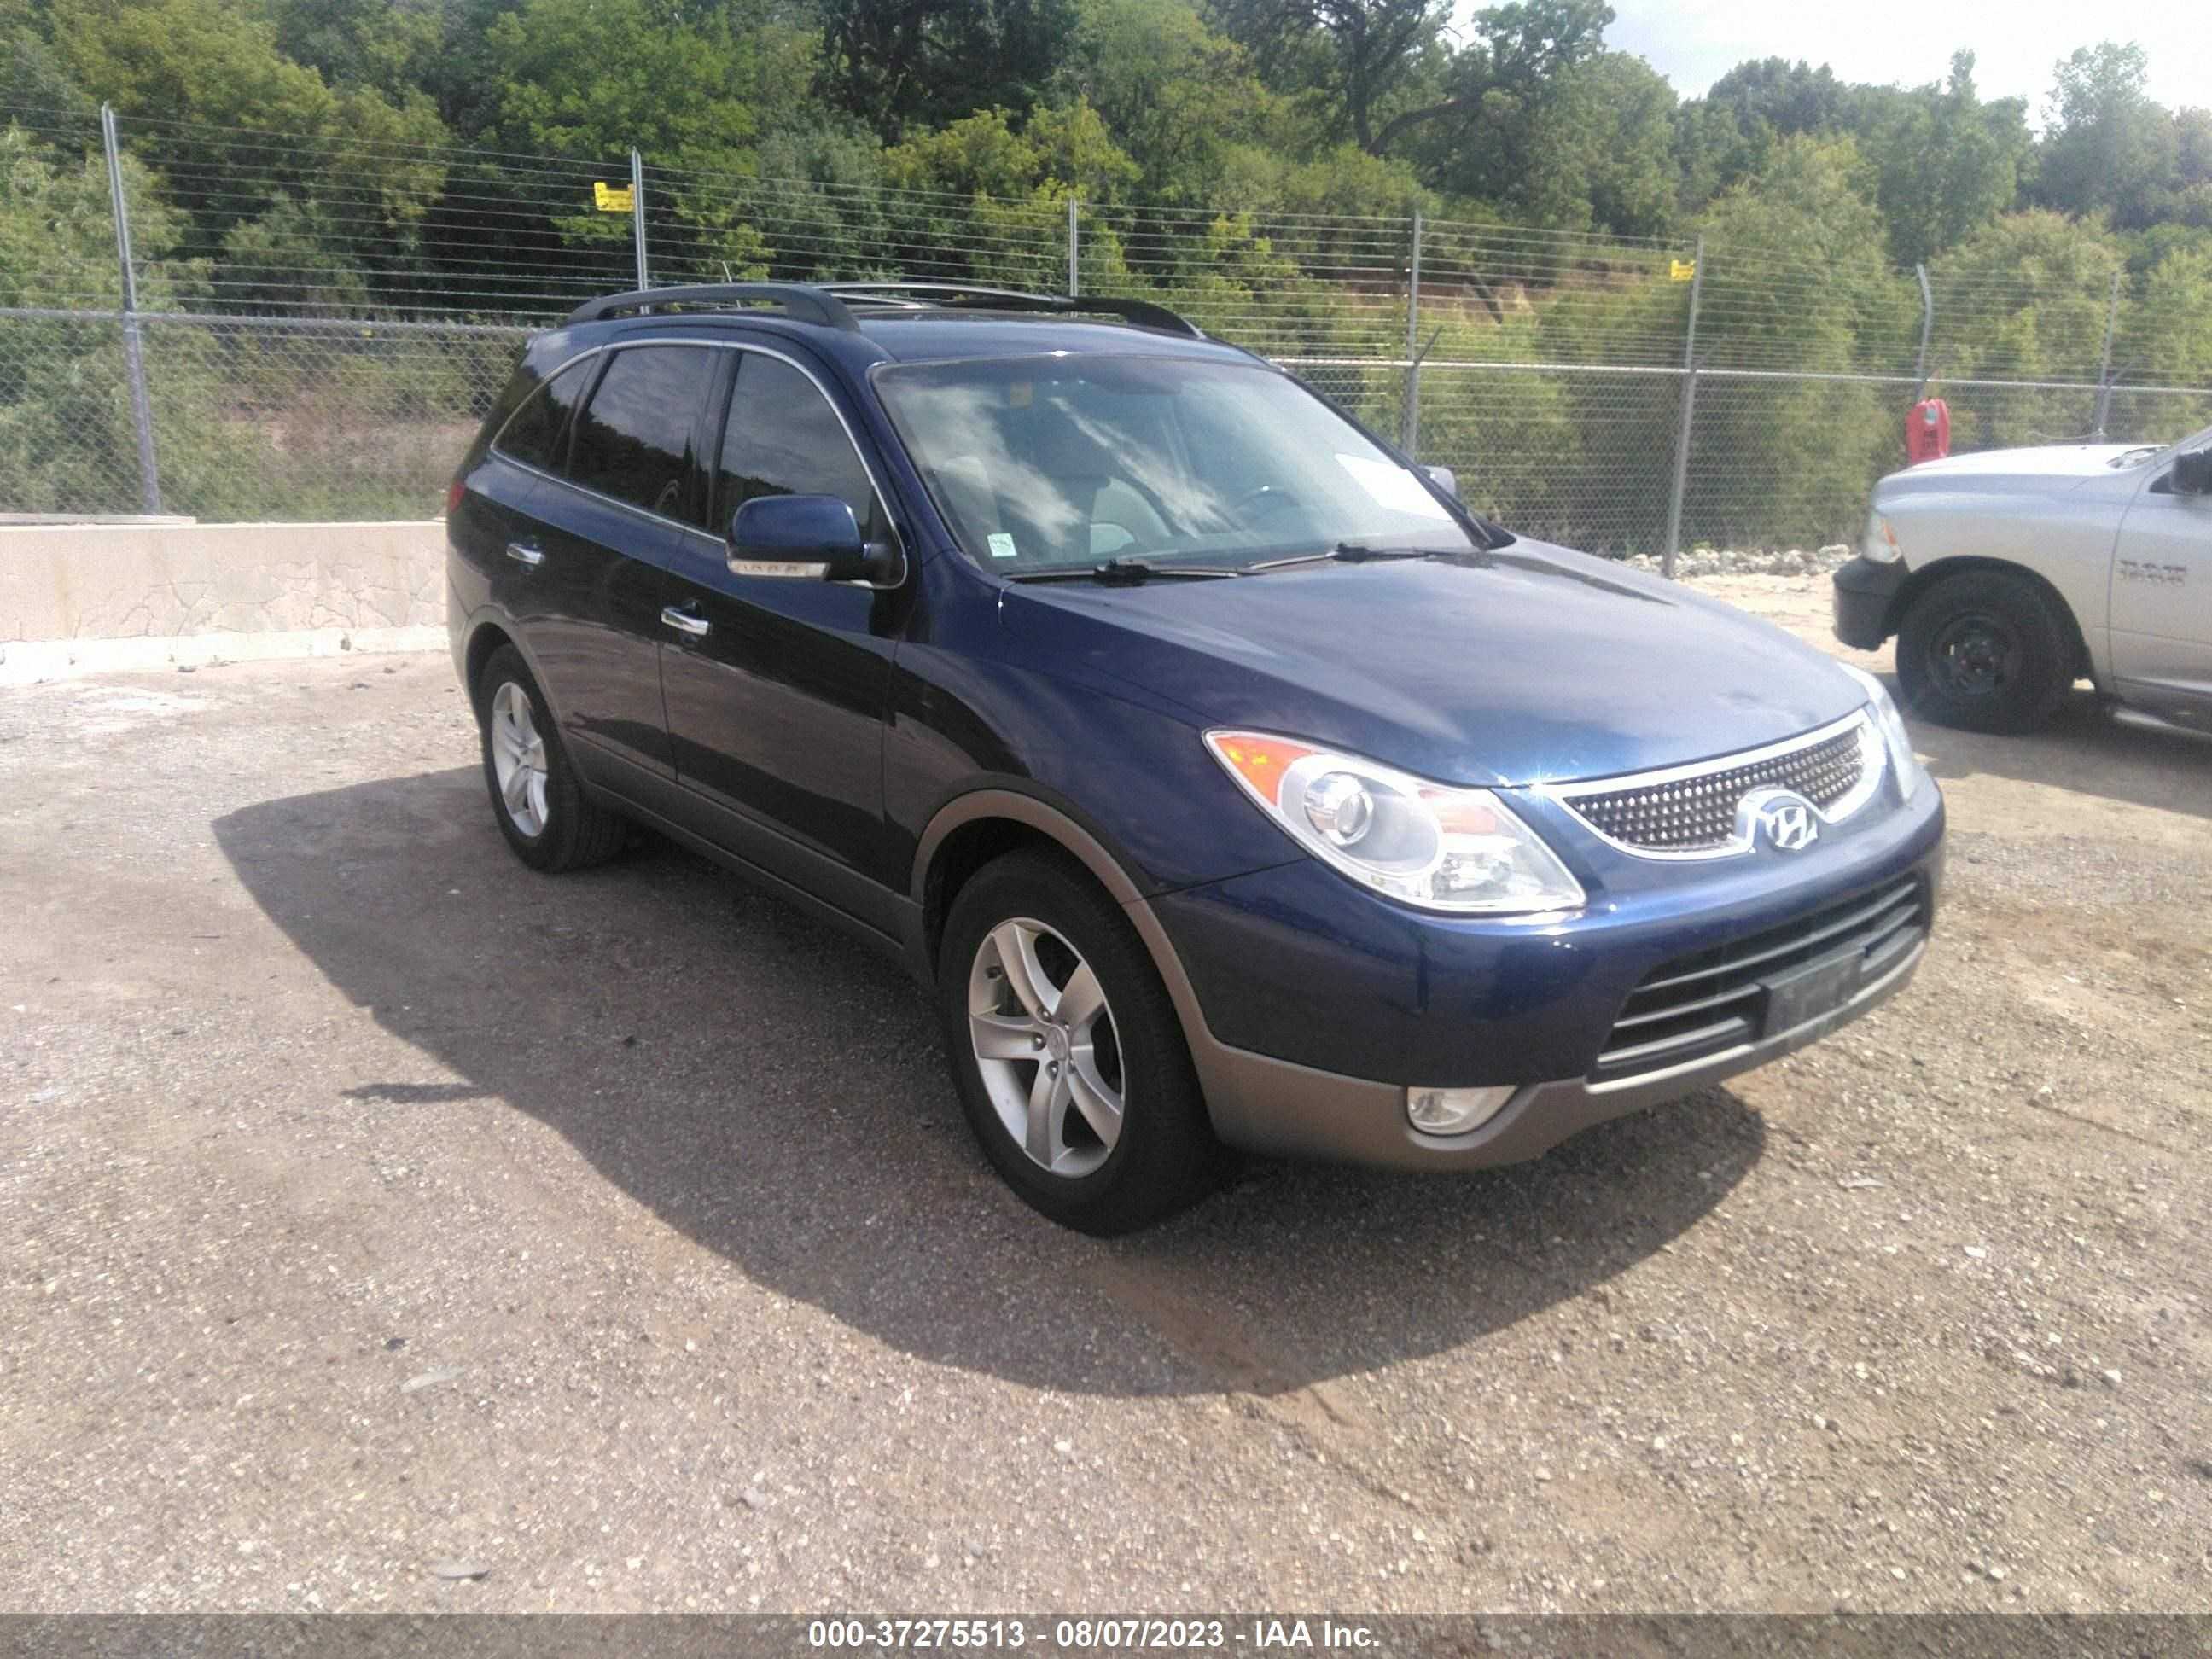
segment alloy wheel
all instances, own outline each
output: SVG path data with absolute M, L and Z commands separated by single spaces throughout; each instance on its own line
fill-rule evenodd
M 544 738 L 536 730 L 533 708 L 526 689 L 509 680 L 498 686 L 490 702 L 489 739 L 495 774 L 503 808 L 520 833 L 532 838 L 543 833 L 548 819 L 547 760 Z
M 1063 935 L 1037 921 L 1018 917 L 999 923 L 981 940 L 971 967 L 967 1002 L 971 1043 L 987 1093 L 1003 1128 L 1034 1164 L 1056 1176 L 1076 1179 L 1097 1170 L 1111 1155 L 1122 1128 L 1124 1073 L 1110 1009 L 1095 972 Z

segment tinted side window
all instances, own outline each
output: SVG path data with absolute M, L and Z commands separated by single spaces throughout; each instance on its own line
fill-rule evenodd
M 497 438 L 495 447 L 511 459 L 545 471 L 558 471 L 558 444 L 576 403 L 588 384 L 597 359 L 588 358 L 568 367 L 528 396 Z
M 699 513 L 691 485 L 694 428 L 714 365 L 714 354 L 705 347 L 640 346 L 616 350 L 575 424 L 567 475 L 578 484 L 674 519 L 698 522 Z
M 888 516 L 878 499 L 863 464 L 836 411 L 810 377 L 781 360 L 746 351 L 739 354 L 739 368 L 716 473 L 714 509 L 717 528 L 726 531 L 739 506 L 758 496 L 787 494 L 817 494 L 837 495 L 850 503 L 865 537 L 887 541 L 891 534 Z

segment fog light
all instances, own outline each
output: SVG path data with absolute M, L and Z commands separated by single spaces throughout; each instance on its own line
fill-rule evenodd
M 1451 1135 L 1470 1132 L 1493 1118 L 1515 1092 L 1516 1085 L 1489 1087 L 1459 1089 L 1407 1089 L 1407 1112 L 1413 1127 L 1428 1134 Z

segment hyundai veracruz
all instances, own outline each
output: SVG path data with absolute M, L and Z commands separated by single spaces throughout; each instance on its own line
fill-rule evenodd
M 482 726 L 483 768 L 499 830 L 526 865 L 554 872 L 612 856 L 636 822 L 720 861 L 903 959 L 933 998 L 956 1088 L 986 1155 L 1021 1196 L 1054 1220 L 1097 1233 L 1138 1227 L 1202 1193 L 1218 1146 L 1446 1170 L 1529 1158 L 1584 1127 L 1769 1060 L 1864 1012 L 1905 983 L 1925 950 L 1940 871 L 1943 809 L 1881 684 L 1736 611 L 1609 562 L 1511 534 L 1288 374 L 1151 305 L 913 285 L 730 284 L 610 296 L 533 340 L 448 495 L 451 644 Z

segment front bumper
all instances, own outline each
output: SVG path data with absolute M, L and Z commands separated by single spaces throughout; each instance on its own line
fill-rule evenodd
M 1228 1144 L 1265 1154 L 1411 1170 L 1468 1170 L 1526 1161 L 1595 1124 L 1673 1100 L 1801 1048 L 1875 1008 L 1908 984 L 1926 951 L 1924 939 L 1908 957 L 1837 1009 L 1763 1039 L 1671 1070 L 1603 1084 L 1572 1078 L 1523 1085 L 1482 1127 L 1466 1134 L 1441 1138 L 1419 1132 L 1407 1119 L 1404 1086 L 1347 1077 L 1214 1044 L 1198 1057 L 1216 1132 Z
M 1842 642 L 1860 650 L 1878 650 L 1893 630 L 1888 621 L 1893 601 L 1911 574 L 1900 559 L 1877 564 L 1860 556 L 1837 569 L 1832 579 L 1833 634 Z
M 1621 1051 L 1606 1048 L 1629 1000 L 1656 973 L 1692 957 L 1703 960 L 1912 883 L 1927 923 L 1936 912 L 1944 821 L 1941 794 L 1929 784 L 1913 799 L 1802 853 L 1722 860 L 1692 870 L 1615 854 L 1608 868 L 1581 870 L 1594 903 L 1581 915 L 1520 921 L 1425 916 L 1370 895 L 1310 860 L 1139 902 L 1174 963 L 1170 978 L 1218 1136 L 1254 1151 L 1409 1168 L 1469 1168 L 1531 1158 L 1589 1125 L 1692 1091 L 1806 1045 L 1895 994 L 1915 970 L 1925 942 L 1881 960 L 1841 1005 L 1778 1030 L 1760 1018 L 1681 1063 L 1607 1078 Z M 1405 1115 L 1407 1088 L 1516 1087 L 1503 1109 L 1475 1132 L 1443 1138 L 1416 1130 Z

